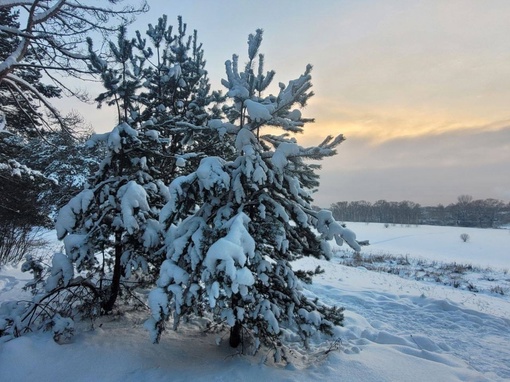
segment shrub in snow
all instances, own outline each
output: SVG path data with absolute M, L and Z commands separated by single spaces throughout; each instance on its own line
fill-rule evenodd
M 460 236 L 460 237 L 463 242 L 467 242 L 470 238 L 469 234 L 465 233 L 462 233 Z
M 97 288 L 91 281 L 81 277 L 74 277 L 74 270 L 71 261 L 65 254 L 57 253 L 52 260 L 51 274 L 46 278 L 46 283 L 42 278 L 44 271 L 40 261 L 30 256 L 22 266 L 22 271 L 33 271 L 34 279 L 25 286 L 31 288 L 34 295 L 33 299 L 14 302 L 8 302 L 0 305 L 0 335 L 6 340 L 40 330 L 48 330 L 53 332 L 53 337 L 57 343 L 65 343 L 71 340 L 74 333 L 74 317 L 82 318 L 96 316 L 100 309 L 98 304 L 101 296 Z M 43 288 L 41 288 L 41 282 L 43 282 Z
M 53 317 L 52 326 L 53 338 L 56 342 L 60 344 L 69 342 L 74 334 L 74 321 L 67 317 L 63 317 L 59 315 L 61 314 L 57 314 Z
M 310 281 L 315 272 L 294 272 L 290 262 L 303 256 L 331 258 L 332 254 L 327 241 L 335 239 L 339 245 L 345 242 L 359 251 L 359 246 L 353 233 L 336 222 L 328 211 L 315 211 L 312 207 L 311 191 L 318 186 L 317 166 L 305 163 L 305 159 L 321 159 L 335 154 L 335 148 L 344 137 L 328 137 L 318 147 L 300 147 L 290 134 L 302 131 L 305 123 L 313 120 L 303 118 L 294 107 L 304 106 L 311 95 L 311 66 L 307 67 L 304 74 L 287 85 L 280 84 L 279 95 L 262 96 L 275 74 L 271 71 L 264 74 L 262 54 L 256 60 L 263 33 L 259 29 L 249 40 L 249 60 L 243 72 L 239 72 L 237 55 L 226 63 L 227 79 L 222 81 L 233 104 L 226 109 L 228 122 L 214 121 L 216 127 L 234 136 L 236 156 L 230 161 L 217 157 L 204 158 L 194 173 L 176 178 L 170 185 L 170 199 L 159 218 L 166 228 L 165 250 L 166 258 L 161 267 L 157 288 L 150 293 L 149 300 L 152 314 L 146 323 L 154 341 L 158 341 L 167 320 L 172 319 L 175 328 L 183 317 L 206 316 L 216 323 L 225 323 L 231 328 L 230 345 L 237 346 L 242 339 L 251 338 L 252 351 L 256 351 L 263 344 L 277 349 L 290 333 L 295 333 L 305 344 L 320 333 L 332 334 L 334 326 L 343 323 L 343 308 L 333 307 L 308 299 L 303 292 L 302 281 Z M 263 128 L 268 125 L 283 129 L 283 135 L 267 134 Z M 278 358 L 283 353 L 279 350 L 274 353 Z
M 490 290 L 492 293 L 496 293 L 502 295 L 504 295 L 508 293 L 508 288 L 505 288 L 500 285 L 497 285 L 492 287 L 491 286 Z

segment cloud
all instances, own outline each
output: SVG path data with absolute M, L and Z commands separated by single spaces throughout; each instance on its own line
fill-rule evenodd
M 437 109 L 432 109 L 425 111 L 413 109 L 398 108 L 386 109 L 382 107 L 335 108 L 334 101 L 325 99 L 318 99 L 306 108 L 303 114 L 308 117 L 317 116 L 315 124 L 307 125 L 302 140 L 310 142 L 318 141 L 324 136 L 330 134 L 344 134 L 347 138 L 366 140 L 376 144 L 395 139 L 435 135 L 439 135 L 446 132 L 465 131 L 477 131 L 481 129 L 482 132 L 495 131 L 510 125 L 510 113 L 500 113 L 501 120 L 491 113 L 479 114 L 475 117 L 470 117 L 467 112 L 462 116 L 451 112 L 447 113 Z
M 424 204 L 450 203 L 455 201 L 459 194 L 470 194 L 477 198 L 495 198 L 507 201 L 510 199 L 510 125 L 497 130 L 489 130 L 485 127 L 407 138 L 392 139 L 379 144 L 374 144 L 367 139 L 359 138 L 349 139 L 340 146 L 337 156 L 325 160 L 321 172 L 321 186 L 315 197 L 317 205 L 327 206 L 334 202 L 345 200 L 362 200 L 375 201 L 379 199 L 394 200 L 410 200 Z
M 306 48 L 314 64 L 313 79 L 316 96 L 310 103 L 307 115 L 317 117 L 317 125 L 310 136 L 317 136 L 327 133 L 344 133 L 348 137 L 368 137 L 377 142 L 400 137 L 408 137 L 487 125 L 500 120 L 499 129 L 509 119 L 508 102 L 510 95 L 510 51 L 508 47 L 508 2 L 500 1 L 489 7 L 483 2 L 469 1 L 431 1 L 424 2 L 398 2 L 392 1 L 364 3 L 352 2 L 339 13 L 331 9 L 331 19 L 337 18 L 336 22 L 322 22 L 324 29 L 324 40 Z

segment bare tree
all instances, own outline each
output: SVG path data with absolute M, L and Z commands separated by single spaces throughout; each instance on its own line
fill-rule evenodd
M 460 237 L 463 242 L 467 242 L 468 241 L 470 237 L 469 234 L 466 233 L 462 233 L 460 236 Z
M 89 66 L 90 56 L 87 51 L 86 37 L 93 33 L 106 34 L 117 30 L 119 24 L 124 25 L 131 22 L 136 15 L 147 10 L 148 6 L 145 0 L 139 6 L 121 5 L 122 0 L 90 0 L 86 1 L 66 0 L 2 0 L 0 4 L 0 10 L 20 14 L 20 20 L 24 20 L 24 24 L 16 27 L 0 23 L 0 38 L 13 39 L 17 42 L 10 45 L 10 51 L 0 63 L 0 85 L 7 86 L 11 93 L 20 97 L 28 102 L 28 97 L 32 97 L 40 101 L 62 126 L 65 126 L 57 109 L 52 106 L 43 93 L 16 73 L 17 69 L 28 68 L 37 69 L 54 81 L 57 86 L 66 91 L 67 95 L 80 96 L 79 92 L 71 89 L 62 82 L 62 75 L 72 76 L 80 78 L 88 77 L 92 74 Z M 32 114 L 33 110 L 22 110 L 23 113 Z
M 467 194 L 463 194 L 463 195 L 458 196 L 457 201 L 458 199 L 458 204 L 463 205 L 467 205 L 473 201 L 473 197 L 472 196 Z

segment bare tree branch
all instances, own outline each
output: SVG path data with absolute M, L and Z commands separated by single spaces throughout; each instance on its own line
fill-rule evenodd
M 148 10 L 148 6 L 145 0 L 137 7 L 129 5 L 121 5 L 122 0 L 109 1 L 93 0 L 1 0 L 0 9 L 15 12 L 19 11 L 25 21 L 23 27 L 17 28 L 12 25 L 0 25 L 0 33 L 15 41 L 11 52 L 6 52 L 6 58 L 0 61 L 0 84 L 4 82 L 10 84 L 10 91 L 18 92 L 27 102 L 31 101 L 21 93 L 29 92 L 50 112 L 65 129 L 60 115 L 40 90 L 21 78 L 15 70 L 26 69 L 42 70 L 59 87 L 64 89 L 71 95 L 78 96 L 79 94 L 71 90 L 55 77 L 54 73 L 61 73 L 83 79 L 94 78 L 95 74 L 89 67 L 90 54 L 87 49 L 87 39 L 91 31 L 96 31 L 104 36 L 117 29 L 119 23 L 124 25 L 132 21 L 134 16 Z

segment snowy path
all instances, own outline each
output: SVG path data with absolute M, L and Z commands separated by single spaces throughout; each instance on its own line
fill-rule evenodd
M 469 292 L 454 290 L 450 288 L 405 280 L 393 275 L 374 274 L 363 269 L 348 268 L 337 264 L 316 262 L 326 269 L 325 274 L 318 277 L 313 285 L 306 287 L 314 294 L 320 296 L 325 303 L 341 305 L 347 307 L 345 327 L 342 334 L 356 352 L 377 344 L 389 346 L 398 352 L 451 366 L 472 368 L 493 380 L 501 380 L 510 379 L 510 309 L 508 302 L 496 297 L 487 303 L 487 295 L 483 299 Z M 360 277 L 359 273 L 371 273 L 366 277 Z M 449 295 L 455 302 L 444 296 Z M 363 285 L 359 285 L 360 281 L 365 280 Z

